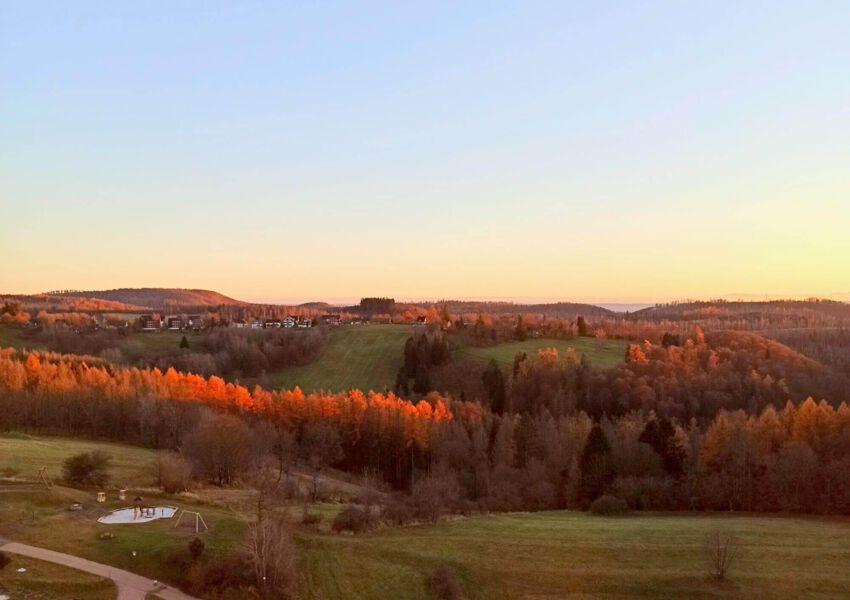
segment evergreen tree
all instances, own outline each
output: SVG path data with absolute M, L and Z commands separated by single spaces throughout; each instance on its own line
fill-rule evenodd
M 648 444 L 659 455 L 664 469 L 672 476 L 677 478 L 682 475 L 685 454 L 675 438 L 675 430 L 671 422 L 666 417 L 659 420 L 652 419 L 647 423 L 639 438 L 639 442 Z
M 490 408 L 497 414 L 502 414 L 505 408 L 506 394 L 505 390 L 504 377 L 498 365 L 495 360 L 491 360 L 482 375 L 482 379 L 490 404 Z
M 581 476 L 581 484 L 580 488 L 582 500 L 586 502 L 591 502 L 604 493 L 612 478 L 612 471 L 610 463 L 610 446 L 604 432 L 598 423 L 593 425 L 582 453 L 580 466 Z
M 588 327 L 585 319 L 583 316 L 579 316 L 576 323 L 579 336 L 586 337 L 588 334 Z
M 513 363 L 512 375 L 515 380 L 518 376 L 521 364 L 528 358 L 526 352 L 520 352 L 515 355 Z
M 527 330 L 522 317 L 521 314 L 518 318 L 517 324 L 515 330 L 515 338 L 519 341 L 525 341 L 527 338 Z
M 431 391 L 431 387 L 429 371 L 427 366 L 421 363 L 417 368 L 413 389 L 414 392 L 418 394 L 425 394 Z
M 408 383 L 409 377 L 407 371 L 404 366 L 403 366 L 398 369 L 395 385 L 395 393 L 398 395 L 409 395 L 409 388 Z
M 184 335 L 181 340 L 179 346 L 182 349 L 188 349 L 189 347 L 189 342 L 186 336 Z

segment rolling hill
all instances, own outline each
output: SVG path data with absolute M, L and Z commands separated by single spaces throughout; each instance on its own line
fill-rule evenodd
M 160 309 L 168 307 L 210 307 L 228 305 L 244 305 L 249 303 L 234 299 L 214 291 L 195 289 L 165 288 L 121 288 L 112 290 L 92 291 L 66 291 L 54 295 L 91 298 L 120 302 L 127 304 L 145 307 L 152 309 Z

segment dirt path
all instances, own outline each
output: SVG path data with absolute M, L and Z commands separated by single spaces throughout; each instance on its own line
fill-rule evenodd
M 0 551 L 21 555 L 36 559 L 58 564 L 114 580 L 118 590 L 117 600 L 144 600 L 147 593 L 154 593 L 165 600 L 199 600 L 172 587 L 166 586 L 145 577 L 123 570 L 70 555 L 14 542 L 5 542 L 0 538 Z

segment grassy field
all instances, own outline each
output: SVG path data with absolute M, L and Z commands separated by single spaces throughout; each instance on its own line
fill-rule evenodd
M 0 347 L 7 347 L 20 348 L 24 347 L 29 348 L 35 348 L 40 347 L 40 344 L 34 343 L 32 340 L 24 339 L 19 328 L 2 325 L 0 325 Z
M 305 541 L 303 555 L 304 598 L 328 600 L 428 599 L 424 580 L 437 566 L 448 565 L 457 572 L 468 600 L 532 600 L 574 598 L 723 598 L 825 599 L 850 597 L 850 523 L 845 519 L 826 519 L 755 516 L 675 514 L 598 517 L 583 513 L 555 512 L 474 517 L 446 523 L 392 529 L 360 536 L 315 536 Z M 706 533 L 715 527 L 736 532 L 740 544 L 728 581 L 719 584 L 708 576 L 703 546 Z
M 408 325 L 372 325 L 341 327 L 332 331 L 325 349 L 317 360 L 306 366 L 286 369 L 271 376 L 272 385 L 277 388 L 292 388 L 296 386 L 307 392 L 321 389 L 329 391 L 342 391 L 354 388 L 381 391 L 386 387 L 393 388 L 399 366 L 403 364 L 403 350 L 406 339 L 412 335 L 412 328 Z
M 540 338 L 535 338 L 520 342 L 510 342 L 487 347 L 475 347 L 469 346 L 462 348 L 458 352 L 486 361 L 493 359 L 501 365 L 511 367 L 516 353 L 526 352 L 530 357 L 536 355 L 539 350 L 550 347 L 555 347 L 562 356 L 570 348 L 574 349 L 578 356 L 586 356 L 593 366 L 599 368 L 609 368 L 623 362 L 628 345 L 628 341 L 618 340 L 597 340 L 593 338 L 578 338 L 567 340 Z
M 300 599 L 309 600 L 428 600 L 424 579 L 438 566 L 449 566 L 457 572 L 468 600 L 551 600 L 567 598 L 711 598 L 822 599 L 850 597 L 850 519 L 731 514 L 635 514 L 619 517 L 598 517 L 584 513 L 563 511 L 478 516 L 434 524 L 385 529 L 357 536 L 330 534 L 328 526 L 341 505 L 327 503 L 309 508 L 323 516 L 321 532 L 294 526 L 299 546 Z M 157 521 L 141 525 L 109 526 L 96 523 L 97 516 L 122 505 L 111 492 L 105 505 L 96 504 L 93 490 L 78 490 L 56 485 L 50 491 L 39 489 L 0 492 L 0 536 L 73 554 L 173 583 L 185 575 L 174 556 L 185 552 L 193 531 L 172 529 L 172 521 Z M 163 503 L 201 512 L 211 529 L 203 535 L 208 559 L 233 551 L 242 541 L 251 508 L 237 509 L 198 501 L 189 496 L 159 497 L 149 490 L 141 491 L 149 504 Z M 27 456 L 28 464 L 59 464 L 64 453 L 90 447 L 95 443 L 16 436 L 1 437 L 3 456 Z M 703 545 L 706 533 L 717 529 L 736 533 L 738 545 L 729 580 L 720 584 L 709 577 Z M 137 448 L 105 444 L 130 478 L 135 459 L 152 457 Z M 80 600 L 100 600 L 108 592 L 89 582 L 94 588 L 80 589 Z M 75 573 L 50 575 L 49 569 L 33 580 L 75 580 Z M 51 598 L 50 594 L 29 597 L 10 585 L 7 572 L 0 581 L 21 598 Z M 299 521 L 303 507 L 291 506 L 291 519 Z M 83 511 L 66 510 L 75 501 L 83 504 Z M 243 494 L 240 490 L 219 490 L 224 495 Z M 100 539 L 105 531 L 115 535 L 110 539 Z
M 188 544 L 195 535 L 191 527 L 173 529 L 174 520 L 161 520 L 139 525 L 104 525 L 97 522 L 98 517 L 113 509 L 130 506 L 132 501 L 118 501 L 116 487 L 128 485 L 128 497 L 141 494 L 149 505 L 163 504 L 200 512 L 210 529 L 202 536 L 206 546 L 205 557 L 210 558 L 228 553 L 242 541 L 246 525 L 245 515 L 224 506 L 204 503 L 191 496 L 162 497 L 150 488 L 152 476 L 151 465 L 155 457 L 154 451 L 126 445 L 59 438 L 36 437 L 18 434 L 0 435 L 0 469 L 7 465 L 14 465 L 21 470 L 19 478 L 33 478 L 41 466 L 47 467 L 55 482 L 50 491 L 40 486 L 9 485 L 0 482 L 0 536 L 13 540 L 64 552 L 167 581 L 177 581 L 184 573 L 174 559 L 175 554 L 185 553 Z M 105 487 L 108 502 L 101 504 L 95 501 L 96 491 L 69 488 L 58 483 L 63 460 L 74 453 L 101 449 L 113 457 L 111 472 L 113 483 Z M 68 506 L 79 502 L 84 508 L 80 511 L 69 511 Z M 114 534 L 111 539 L 100 539 L 104 532 Z
M 200 350 L 205 333 L 167 331 L 136 333 L 123 337 L 119 336 L 116 331 L 109 331 L 110 338 L 115 348 L 120 349 L 127 360 L 131 362 L 138 359 L 153 360 L 165 355 L 179 353 L 181 339 L 185 335 L 190 345 L 190 350 Z M 42 348 L 47 346 L 44 339 L 36 339 L 17 328 L 6 326 L 0 326 L 0 347 L 31 348 Z
M 148 360 L 153 360 L 166 355 L 179 353 L 181 351 L 179 346 L 184 334 L 189 344 L 189 351 L 200 351 L 203 339 L 206 334 L 191 332 L 161 331 L 134 334 L 122 340 L 118 346 L 126 356 L 135 359 L 141 358 Z
M 14 600 L 115 600 L 117 593 L 114 583 L 110 580 L 58 565 L 12 554 L 7 557 L 12 561 L 0 573 L 0 595 L 5 594 Z M 18 572 L 19 567 L 27 570 L 22 573 Z
M 112 457 L 109 469 L 112 481 L 117 486 L 149 486 L 153 477 L 151 468 L 156 456 L 155 452 L 148 449 L 112 443 L 53 437 L 41 437 L 22 434 L 0 434 L 0 470 L 9 467 L 19 471 L 18 477 L 25 479 L 35 479 L 41 468 L 46 467 L 51 480 L 58 481 L 62 476 L 62 464 L 65 459 L 77 453 L 98 450 L 104 451 Z

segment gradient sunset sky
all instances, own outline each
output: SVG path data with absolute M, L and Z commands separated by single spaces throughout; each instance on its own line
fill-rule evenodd
M 850 297 L 850 2 L 491 2 L 427 3 L 3 2 L 0 16 L 0 292 L 156 286 L 214 289 L 245 300 L 330 299 L 382 294 L 403 298 L 486 297 L 646 300 L 753 295 Z

